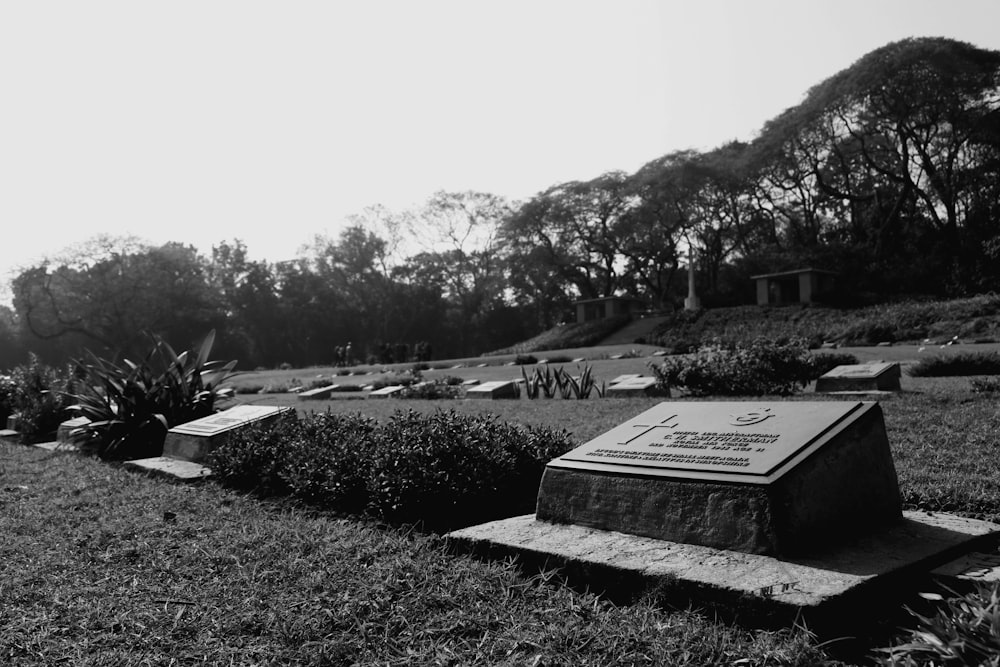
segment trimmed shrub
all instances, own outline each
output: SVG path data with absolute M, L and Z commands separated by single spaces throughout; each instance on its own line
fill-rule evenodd
M 907 372 L 910 376 L 921 377 L 966 376 L 977 375 L 1000 375 L 1000 354 L 993 352 L 961 352 L 951 355 L 928 357 L 908 368 Z
M 225 442 L 209 454 L 207 462 L 215 477 L 230 486 L 245 490 L 251 490 L 263 496 L 274 495 L 286 495 L 292 491 L 281 474 L 290 456 L 290 452 L 301 436 L 302 428 L 294 413 L 286 413 L 271 421 L 256 423 L 234 431 Z
M 574 446 L 566 432 L 501 423 L 495 416 L 469 416 L 443 411 L 430 415 L 410 411 L 395 413 L 386 423 L 378 424 L 362 416 L 312 415 L 300 421 L 285 416 L 271 424 L 255 425 L 241 431 L 211 454 L 208 463 L 221 483 L 266 495 L 290 494 L 314 504 L 340 511 L 363 512 L 388 521 L 421 523 L 432 529 L 445 529 L 531 511 L 545 463 Z
M 458 398 L 462 392 L 460 387 L 455 385 L 451 385 L 443 381 L 438 381 L 434 382 L 427 382 L 408 386 L 401 393 L 401 398 L 433 400 Z
M 327 413 L 309 415 L 300 421 L 290 433 L 289 441 L 284 444 L 284 462 L 277 470 L 277 475 L 292 494 L 308 502 L 346 512 L 362 512 L 368 503 L 367 482 L 367 456 L 371 437 L 377 426 L 376 420 L 359 415 L 335 415 Z
M 533 365 L 538 363 L 538 359 L 534 356 L 529 354 L 518 354 L 514 360 L 515 365 Z
M 553 452 L 562 453 L 570 448 L 568 434 L 504 423 L 489 415 L 467 416 L 450 411 L 439 411 L 431 416 L 410 411 L 397 413 L 380 429 L 370 457 L 369 510 L 379 517 L 396 522 L 422 522 L 432 529 L 442 529 L 495 518 L 499 513 L 507 516 L 532 511 L 542 470 Z
M 748 344 L 724 345 L 720 343 L 702 347 L 691 356 L 669 358 L 659 365 L 651 364 L 659 389 L 664 392 L 671 387 L 682 386 L 693 396 L 790 395 L 813 379 L 814 370 L 806 343 L 799 340 L 779 344 L 761 338 Z

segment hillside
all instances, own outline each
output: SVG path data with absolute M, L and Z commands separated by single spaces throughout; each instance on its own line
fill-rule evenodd
M 619 340 L 625 323 L 609 321 L 602 337 L 598 323 L 557 327 L 520 344 L 508 348 L 508 352 L 527 352 L 575 347 L 582 344 L 595 345 L 629 342 L 661 346 L 679 354 L 716 338 L 723 342 L 733 342 L 762 337 L 770 339 L 806 338 L 813 348 L 828 343 L 844 346 L 866 346 L 881 343 L 922 342 L 928 339 L 943 342 L 957 338 L 965 342 L 995 342 L 1000 340 L 1000 295 L 990 294 L 968 298 L 943 301 L 911 301 L 852 309 L 805 306 L 772 307 L 746 306 L 702 310 L 693 312 L 680 311 L 662 318 L 652 331 L 631 341 Z

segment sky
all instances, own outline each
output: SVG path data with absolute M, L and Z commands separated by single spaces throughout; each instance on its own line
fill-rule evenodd
M 734 139 L 750 140 L 766 121 L 800 102 L 808 89 L 878 47 L 906 37 L 941 36 L 1000 51 L 1000 2 L 993 0 L 497 0 L 193 0 L 11 0 L 0 3 L 0 300 L 9 301 L 6 284 L 17 272 L 97 235 L 136 236 L 151 243 L 182 242 L 210 255 L 212 245 L 240 238 L 253 259 L 289 260 L 317 234 L 338 235 L 349 216 L 377 203 L 395 210 L 416 209 L 436 191 L 479 190 L 521 201 L 560 182 L 592 178 L 611 170 L 631 171 L 675 149 L 709 150 Z

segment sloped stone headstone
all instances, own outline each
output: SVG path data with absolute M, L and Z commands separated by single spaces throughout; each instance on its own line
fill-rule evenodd
M 64 444 L 75 444 L 77 438 L 79 434 L 76 430 L 92 422 L 86 417 L 81 416 L 61 422 L 57 430 L 57 442 Z
M 369 398 L 375 398 L 377 399 L 381 398 L 398 397 L 398 395 L 402 393 L 405 387 L 400 385 L 393 385 L 391 386 L 387 386 L 373 391 L 369 394 Z
M 466 397 L 480 399 L 514 399 L 519 398 L 519 392 L 517 384 L 512 381 L 492 381 L 483 383 L 479 385 L 471 387 L 466 390 Z
M 899 363 L 881 362 L 872 363 L 838 366 L 821 376 L 817 381 L 815 391 L 821 393 L 841 391 L 900 391 L 900 381 L 901 375 Z
M 298 395 L 299 400 L 317 400 L 329 398 L 333 392 L 340 386 L 335 384 L 302 391 Z
M 210 452 L 227 440 L 234 431 L 258 422 L 274 420 L 283 413 L 294 412 L 294 408 L 260 405 L 240 405 L 206 417 L 173 427 L 168 432 L 164 443 L 163 456 L 171 458 L 202 463 Z
M 612 379 L 608 384 L 612 386 L 616 384 L 637 378 L 643 377 L 641 374 L 622 374 Z
M 772 554 L 795 553 L 886 526 L 901 519 L 901 502 L 880 408 L 876 403 L 846 402 L 729 402 L 663 403 L 547 464 L 537 500 L 537 519 L 752 553 Z

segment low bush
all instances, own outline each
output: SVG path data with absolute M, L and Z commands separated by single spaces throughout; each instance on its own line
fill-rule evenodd
M 514 360 L 514 365 L 533 365 L 538 363 L 538 359 L 534 356 L 529 354 L 518 354 Z
M 317 505 L 344 512 L 363 512 L 388 521 L 421 523 L 431 529 L 445 529 L 531 511 L 544 464 L 573 447 L 567 432 L 502 423 L 493 416 L 469 416 L 446 410 L 427 415 L 412 411 L 396 412 L 387 422 L 378 424 L 359 415 L 311 415 L 298 422 L 286 417 L 273 423 L 247 428 L 211 453 L 208 464 L 222 483 L 267 494 L 290 494 Z
M 305 417 L 288 430 L 288 440 L 284 444 L 285 459 L 277 474 L 291 494 L 313 504 L 351 513 L 362 513 L 368 502 L 366 464 L 365 458 L 369 449 L 368 440 L 377 427 L 377 422 L 360 414 L 335 416 L 329 413 L 314 414 Z
M 433 400 L 458 398 L 462 393 L 460 387 L 443 381 L 437 381 L 433 382 L 424 382 L 406 387 L 401 394 L 401 398 Z
M 992 377 L 988 377 L 986 378 L 974 378 L 970 383 L 970 390 L 974 393 L 993 393 L 1000 392 L 1000 378 Z
M 954 354 L 940 356 L 928 357 L 909 367 L 907 373 L 912 376 L 919 377 L 967 376 L 976 375 L 1000 375 L 1000 354 L 993 352 L 962 352 Z
M 444 410 L 429 416 L 410 411 L 396 413 L 379 431 L 370 455 L 369 508 L 375 515 L 390 521 L 412 523 L 421 522 L 436 530 L 496 518 L 496 514 L 513 515 L 530 511 L 533 506 L 541 473 L 547 460 L 571 448 L 567 435 L 543 429 L 527 428 L 501 422 L 492 416 L 467 416 Z
M 16 385 L 12 377 L 8 375 L 0 375 L 0 426 L 5 427 L 6 421 L 9 416 L 15 412 Z
M 9 379 L 10 387 L 10 411 L 18 416 L 18 431 L 23 442 L 36 442 L 52 437 L 61 422 L 69 417 L 66 392 L 72 389 L 73 382 L 70 373 L 60 371 L 43 363 L 32 352 L 28 363 L 14 368 Z
M 236 488 L 254 491 L 263 496 L 274 495 L 287 495 L 291 490 L 282 473 L 289 458 L 289 452 L 296 444 L 301 432 L 301 427 L 294 413 L 284 413 L 273 421 L 261 422 L 237 430 L 221 445 L 208 455 L 208 463 L 215 477 Z
M 693 396 L 778 395 L 790 395 L 814 378 L 814 366 L 810 363 L 808 347 L 802 340 L 780 343 L 759 339 L 747 344 L 724 345 L 718 342 L 701 348 L 691 356 L 668 358 L 659 365 L 650 364 L 660 390 L 665 391 L 672 387 L 682 386 Z

